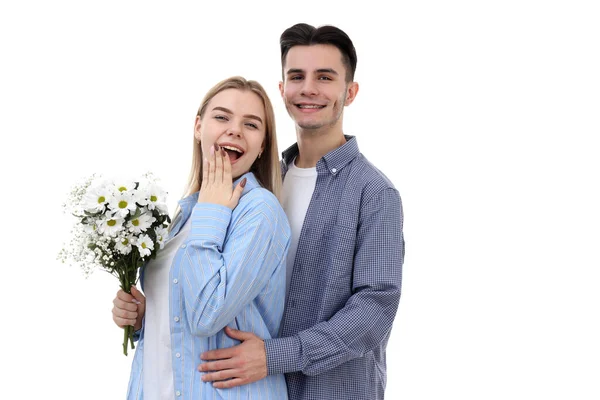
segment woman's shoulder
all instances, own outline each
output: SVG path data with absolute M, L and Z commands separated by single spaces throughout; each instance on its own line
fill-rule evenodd
M 240 200 L 240 204 L 244 203 L 246 207 L 257 208 L 269 208 L 274 210 L 278 212 L 283 210 L 276 196 L 269 190 L 262 187 L 254 187 L 249 190 L 242 196 Z

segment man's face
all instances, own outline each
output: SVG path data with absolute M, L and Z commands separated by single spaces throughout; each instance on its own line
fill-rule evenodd
M 345 105 L 349 105 L 354 100 L 354 94 L 349 89 L 353 84 L 347 85 L 345 81 L 346 71 L 340 50 L 334 46 L 318 44 L 309 46 L 295 46 L 290 49 L 286 56 L 284 68 L 284 81 L 279 85 L 281 94 L 288 112 L 291 117 L 300 128 L 310 130 L 335 125 L 340 119 Z

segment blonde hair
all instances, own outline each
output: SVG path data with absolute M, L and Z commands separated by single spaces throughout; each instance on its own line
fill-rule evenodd
M 212 98 L 222 91 L 229 89 L 234 89 L 253 92 L 261 98 L 265 111 L 265 138 L 264 149 L 261 157 L 256 159 L 249 171 L 254 173 L 260 185 L 273 193 L 276 197 L 280 198 L 282 182 L 276 135 L 275 119 L 272 104 L 264 88 L 256 81 L 246 79 L 240 76 L 235 76 L 223 80 L 211 88 L 206 94 L 198 110 L 197 114 L 202 120 L 208 104 Z M 201 145 L 193 136 L 193 151 L 192 164 L 184 196 L 185 197 L 200 190 L 202 182 L 202 168 L 203 162 Z

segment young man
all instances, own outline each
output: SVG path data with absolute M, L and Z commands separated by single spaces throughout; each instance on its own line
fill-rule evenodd
M 283 74 L 280 91 L 288 112 L 296 124 L 297 144 L 284 151 L 282 161 L 284 176 L 283 204 L 292 228 L 292 243 L 287 260 L 287 295 L 280 338 L 262 340 L 250 333 L 226 329 L 227 334 L 243 342 L 239 346 L 203 353 L 199 370 L 205 372 L 203 379 L 222 389 L 260 380 L 269 374 L 285 373 L 290 399 L 383 399 L 386 382 L 386 347 L 399 302 L 404 251 L 402 206 L 399 194 L 390 181 L 359 152 L 356 137 L 343 135 L 343 109 L 352 103 L 358 92 L 358 84 L 353 81 L 357 60 L 355 49 L 349 37 L 340 29 L 330 26 L 315 27 L 298 23 L 284 31 L 280 40 Z

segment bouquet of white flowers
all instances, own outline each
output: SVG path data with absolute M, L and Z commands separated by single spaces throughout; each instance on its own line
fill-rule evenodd
M 103 180 L 93 174 L 81 184 L 74 186 L 64 206 L 64 211 L 76 217 L 69 245 L 61 250 L 58 257 L 61 261 L 80 265 L 87 276 L 97 268 L 107 271 L 119 279 L 120 286 L 126 293 L 131 293 L 130 287 L 137 282 L 139 268 L 148 260 L 156 257 L 157 252 L 162 249 L 168 234 L 167 228 L 170 221 L 166 204 L 166 192 L 157 185 L 157 181 L 151 173 L 147 173 L 138 181 Z M 135 348 L 133 340 L 133 326 L 127 326 L 124 333 L 123 352 L 127 355 L 128 342 Z

